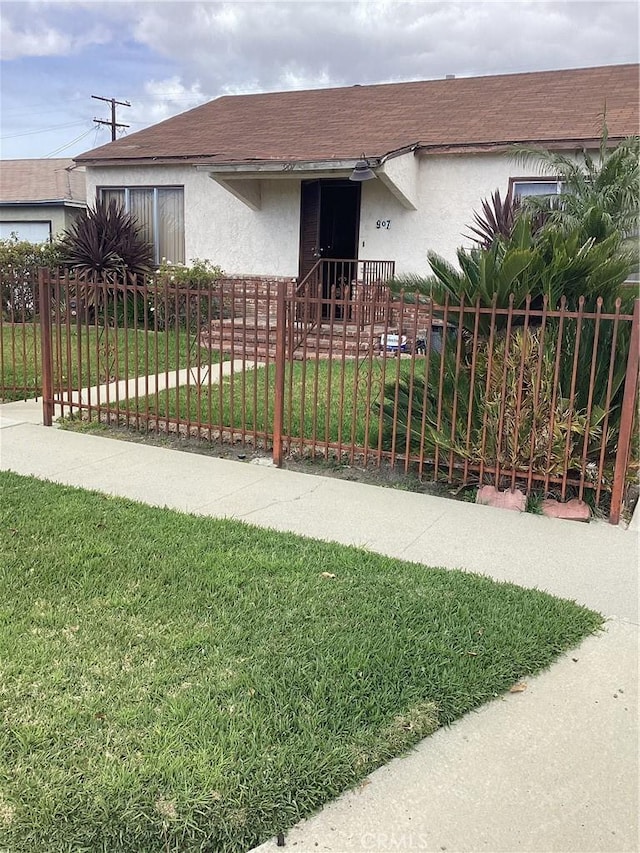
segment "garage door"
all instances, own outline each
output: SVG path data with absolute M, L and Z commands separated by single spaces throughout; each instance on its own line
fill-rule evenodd
M 40 221 L 36 222 L 20 221 L 10 221 L 8 222 L 0 222 L 0 239 L 9 239 L 15 234 L 19 240 L 35 243 L 49 242 L 51 235 L 51 221 Z

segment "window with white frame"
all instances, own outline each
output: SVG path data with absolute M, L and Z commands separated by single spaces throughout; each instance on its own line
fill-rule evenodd
M 99 198 L 107 203 L 115 199 L 129 213 L 135 217 L 142 229 L 142 235 L 154 248 L 154 261 L 160 264 L 164 258 L 172 263 L 185 263 L 184 208 L 184 187 L 104 187 L 99 189 Z
M 511 178 L 509 183 L 513 197 L 541 196 L 558 195 L 562 192 L 561 182 L 557 180 L 546 178 Z

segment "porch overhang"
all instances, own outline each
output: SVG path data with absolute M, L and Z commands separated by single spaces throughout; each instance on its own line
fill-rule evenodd
M 361 157 L 356 158 L 304 161 L 272 161 L 200 164 L 195 166 L 197 171 L 206 172 L 210 178 L 251 209 L 256 211 L 261 209 L 261 181 L 266 180 L 311 180 L 325 178 L 348 179 Z M 407 181 L 406 169 L 399 169 L 392 164 L 406 157 L 395 157 L 391 160 L 386 157 L 367 157 L 371 168 L 384 186 L 408 209 L 416 209 L 412 196 L 411 178 Z M 415 159 L 411 152 L 411 158 L 415 166 Z

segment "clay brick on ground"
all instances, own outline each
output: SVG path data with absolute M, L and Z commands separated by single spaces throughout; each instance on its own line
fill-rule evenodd
M 486 485 L 479 488 L 476 498 L 476 503 L 490 506 L 522 512 L 526 510 L 526 496 L 520 489 L 500 491 L 494 486 Z
M 575 498 L 565 503 L 551 499 L 547 499 L 543 501 L 541 506 L 542 512 L 545 516 L 585 522 L 589 521 L 591 514 L 590 508 L 586 503 Z

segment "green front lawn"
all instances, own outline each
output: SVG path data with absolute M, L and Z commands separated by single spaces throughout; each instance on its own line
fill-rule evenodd
M 75 327 L 68 332 L 64 327 L 59 336 L 53 335 L 54 380 L 66 387 L 68 382 L 75 389 L 148 374 L 162 373 L 195 364 L 199 356 L 201 364 L 217 363 L 220 353 L 194 346 L 194 335 L 187 336 L 184 331 L 149 332 L 108 328 L 82 327 L 80 338 Z M 38 394 L 42 386 L 40 329 L 29 324 L 2 324 L 0 378 L 0 400 L 17 400 Z
M 347 448 L 353 441 L 356 446 L 378 446 L 378 417 L 367 404 L 379 402 L 384 384 L 395 380 L 398 368 L 405 376 L 410 369 L 410 362 L 376 357 L 359 361 L 323 360 L 288 363 L 286 368 L 284 402 L 284 434 L 292 437 L 293 447 L 299 437 L 309 441 L 339 443 Z M 221 384 L 191 388 L 188 398 L 185 387 L 170 389 L 141 402 L 161 418 L 179 418 L 181 422 L 199 422 L 261 433 L 273 431 L 273 404 L 275 392 L 275 367 L 272 363 L 268 370 L 259 368 L 225 378 Z
M 520 679 L 543 668 L 602 624 L 600 616 L 565 600 L 472 575 L 401 562 L 359 550 L 260 529 L 232 521 L 201 518 L 2 473 L 0 569 L 0 848 L 16 853 L 210 851 L 244 851 L 309 814 L 426 735 L 503 692 Z

